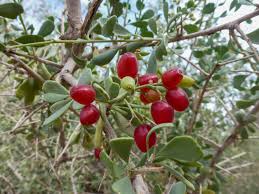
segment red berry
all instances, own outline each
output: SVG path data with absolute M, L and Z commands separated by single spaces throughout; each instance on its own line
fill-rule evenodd
M 86 106 L 81 110 L 80 115 L 80 121 L 82 125 L 89 125 L 93 124 L 97 122 L 100 116 L 100 115 L 99 111 L 95 105 L 91 104 L 87 106 Z
M 166 123 L 170 123 L 173 122 L 174 115 L 174 111 L 173 109 L 167 102 L 163 101 L 156 101 L 158 102 L 154 102 L 151 107 L 151 113 L 152 117 L 156 124 Z
M 185 110 L 189 106 L 189 102 L 188 97 L 184 90 L 183 90 L 180 88 L 175 88 L 177 89 L 169 90 L 167 91 L 166 95 L 166 99 L 167 101 L 175 110 L 180 112 Z
M 171 69 L 163 73 L 162 77 L 162 81 L 165 88 L 169 89 L 173 89 L 177 87 L 177 86 L 183 78 L 183 75 L 181 70 L 177 68 L 172 68 L 174 69 Z
M 152 73 L 148 73 L 148 74 L 143 75 L 138 78 L 138 83 L 139 85 L 143 85 L 157 83 L 158 81 L 158 77 L 157 75 Z M 148 88 L 142 88 L 141 91 L 146 92 L 150 89 Z
M 101 148 L 95 148 L 94 151 L 94 155 L 97 160 L 101 159 L 100 158 L 100 154 L 102 150 Z
M 121 79 L 127 76 L 134 78 L 137 76 L 138 70 L 138 62 L 136 56 L 132 53 L 128 52 L 128 53 L 123 54 L 120 58 L 117 65 L 117 72 L 120 79 L 121 77 Z
M 147 152 L 146 142 L 146 138 L 148 133 L 151 129 L 152 127 L 150 125 L 144 124 L 137 127 L 134 132 L 134 140 L 138 148 L 143 152 Z M 157 133 L 153 132 L 150 137 L 149 140 L 148 144 L 150 148 L 156 144 L 156 134 Z
M 148 104 L 150 102 L 145 98 L 145 94 L 141 92 L 140 95 L 140 99 L 144 104 Z
M 72 99 L 81 104 L 88 105 L 94 101 L 96 96 L 96 93 L 93 87 L 89 85 L 76 85 L 78 86 L 73 86 L 70 90 L 70 95 Z

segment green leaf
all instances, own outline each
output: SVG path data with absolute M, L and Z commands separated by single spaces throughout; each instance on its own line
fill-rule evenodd
M 1 4 L 0 7 L 0 16 L 11 19 L 16 19 L 16 17 L 24 12 L 23 8 L 20 4 L 14 3 L 7 3 L 5 4 Z
M 114 27 L 117 21 L 117 16 L 114 15 L 108 19 L 105 23 L 102 29 L 102 34 L 105 36 L 112 36 L 113 34 Z
M 168 22 L 168 19 L 169 7 L 167 0 L 163 0 L 163 10 L 164 16 L 166 21 Z
M 32 78 L 28 78 L 21 83 L 16 90 L 16 96 L 21 99 L 22 98 L 24 98 L 24 101 L 25 105 L 29 105 L 33 103 L 35 97 L 38 93 L 40 89 L 39 83 L 35 80 Z
M 163 39 L 159 45 L 156 49 L 156 60 L 157 58 L 160 62 L 161 61 L 163 60 L 163 56 L 166 56 L 167 54 L 166 46 L 167 42 L 167 41 Z
M 173 174 L 173 176 L 180 180 L 181 181 L 185 184 L 187 184 L 185 185 L 191 189 L 191 190 L 195 190 L 195 189 L 194 185 L 183 176 L 183 175 L 173 168 L 172 167 L 165 164 L 162 164 L 169 172 Z
M 102 66 L 108 64 L 114 57 L 116 55 L 118 51 L 118 49 L 113 49 L 106 51 L 96 56 L 92 59 L 91 63 L 94 65 Z
M 119 138 L 113 139 L 110 141 L 110 145 L 113 151 L 119 155 L 125 162 L 128 162 L 129 157 L 131 148 L 134 142 L 134 139 L 130 137 L 121 137 Z
M 239 90 L 244 90 L 245 88 L 241 86 L 243 82 L 244 82 L 247 77 L 247 75 L 238 75 L 234 77 L 233 80 L 233 87 Z
M 102 27 L 100 23 L 99 22 L 95 24 L 94 23 L 93 27 L 91 27 L 88 33 L 89 34 L 94 33 L 98 34 L 102 34 Z
M 184 27 L 183 27 L 188 34 L 193 33 L 199 31 L 199 29 L 197 25 L 191 24 L 186 24 L 188 25 L 184 25 Z
M 247 35 L 254 44 L 259 44 L 259 28 L 257 29 L 252 32 L 248 34 Z
M 43 126 L 46 125 L 47 125 L 59 118 L 59 117 L 67 111 L 72 103 L 72 101 L 69 102 L 61 108 L 60 109 L 56 111 L 51 115 L 44 121 Z
M 53 113 L 60 109 L 72 100 L 70 99 L 64 99 L 66 100 L 62 100 L 55 103 L 50 107 L 50 111 Z
M 44 38 L 42 36 L 36 35 L 24 35 L 20 37 L 15 40 L 15 41 L 23 44 L 32 43 L 40 42 L 44 42 Z
M 134 42 L 127 44 L 126 49 L 128 52 L 135 52 L 136 49 L 140 48 L 146 44 L 146 42 L 142 42 L 140 41 L 138 42 Z
M 142 20 L 148 19 L 153 17 L 155 13 L 154 12 L 152 9 L 148 9 L 143 15 L 141 19 Z
M 85 67 L 80 75 L 79 79 L 78 80 L 78 85 L 90 85 L 92 81 L 93 77 L 92 78 L 92 73 L 91 69 L 87 68 L 86 69 Z
M 68 97 L 68 95 L 61 94 L 51 93 L 45 93 L 47 94 L 43 94 L 43 100 L 50 103 L 54 103 L 58 101 L 62 100 Z
M 119 180 L 114 183 L 113 183 L 112 187 L 113 191 L 119 194 L 135 194 L 135 193 L 131 184 L 131 182 L 129 178 L 130 177 L 125 177 Z
M 77 64 L 81 67 L 85 67 L 87 63 L 88 60 L 78 56 L 75 54 L 73 48 L 72 50 L 72 55 L 73 59 L 76 63 Z
M 202 191 L 202 194 L 216 194 L 213 190 L 207 189 L 206 189 Z
M 178 182 L 174 184 L 173 184 L 169 194 L 186 194 L 186 185 L 182 182 Z
M 50 20 L 46 20 L 42 25 L 40 28 L 39 33 L 38 31 L 38 35 L 42 36 L 43 37 L 50 35 L 54 30 L 55 28 L 54 22 Z
M 214 12 L 215 8 L 216 8 L 214 3 L 209 3 L 205 5 L 202 11 L 204 15 L 205 14 L 209 14 L 213 12 Z
M 144 9 L 145 5 L 144 4 L 141 0 L 137 0 L 136 5 L 136 6 L 139 11 L 143 9 Z
M 4 44 L 0 42 L 0 52 L 3 52 L 5 49 L 6 48 Z
M 73 101 L 72 108 L 76 110 L 82 109 L 84 106 L 83 104 L 80 104 L 75 101 Z
M 148 63 L 147 73 L 156 73 L 157 69 L 156 53 L 156 52 L 157 51 L 153 50 L 149 58 Z
M 68 95 L 69 93 L 66 88 L 57 82 L 55 81 L 49 80 L 45 82 L 42 87 L 43 92 L 47 93 L 51 93 L 58 94 Z
M 113 33 L 119 36 L 130 36 L 131 34 L 127 29 L 122 26 L 118 24 L 115 24 L 113 32 L 115 32 Z
M 108 91 L 109 94 L 111 99 L 113 99 L 117 97 L 119 93 L 120 87 L 120 85 L 116 83 L 113 82 Z
M 139 28 L 143 29 L 147 29 L 146 28 L 148 24 L 148 22 L 147 21 L 139 20 L 140 21 L 132 22 L 131 25 L 132 25 Z
M 153 18 L 151 18 L 148 22 L 148 24 L 150 28 L 152 31 L 153 32 L 156 34 L 157 34 L 157 27 L 156 20 Z
M 158 152 L 157 157 L 157 158 L 161 157 L 160 158 L 168 159 L 177 160 L 185 162 L 189 162 L 198 161 L 203 155 L 200 145 L 191 137 L 189 136 L 179 136 L 174 138 L 169 142 Z
M 258 99 L 254 99 L 250 100 L 240 100 L 236 102 L 236 104 L 237 108 L 241 109 L 245 109 L 255 104 L 257 100 Z
M 105 151 L 106 150 L 102 150 L 102 152 L 100 154 L 100 159 L 104 164 L 106 167 L 107 168 L 112 172 L 113 170 L 114 163 L 113 162 L 110 157 L 109 157 Z

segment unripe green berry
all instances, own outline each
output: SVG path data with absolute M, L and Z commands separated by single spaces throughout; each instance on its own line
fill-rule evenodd
M 128 76 L 124 77 L 121 81 L 121 87 L 126 90 L 129 91 L 134 91 L 135 87 L 135 80 L 131 77 Z
M 195 81 L 195 80 L 188 76 L 184 75 L 182 80 L 181 81 L 178 86 L 184 88 L 188 88 L 194 85 Z

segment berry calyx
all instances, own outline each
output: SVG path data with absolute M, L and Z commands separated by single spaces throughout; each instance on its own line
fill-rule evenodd
M 101 148 L 95 148 L 94 151 L 94 155 L 97 160 L 100 160 L 100 154 L 102 150 Z
M 174 110 L 167 102 L 163 101 L 156 101 L 158 102 L 154 102 L 151 107 L 151 113 L 152 117 L 156 124 L 166 123 L 170 123 L 173 122 L 174 116 Z
M 93 87 L 89 85 L 76 85 L 78 86 L 73 86 L 70 90 L 70 95 L 72 99 L 79 103 L 84 105 L 88 105 L 92 103 L 95 99 L 96 95 L 96 93 Z
M 135 80 L 131 77 L 128 76 L 124 77 L 121 81 L 121 87 L 127 91 L 134 91 L 135 87 Z
M 134 140 L 137 146 L 140 150 L 142 152 L 147 152 L 146 139 L 148 133 L 151 129 L 152 127 L 150 125 L 144 124 L 142 125 L 141 125 L 136 128 L 135 127 L 134 136 Z M 148 144 L 149 148 L 150 148 L 156 144 L 156 134 L 157 133 L 153 132 L 150 137 L 149 140 Z
M 169 104 L 177 111 L 181 112 L 185 110 L 189 106 L 189 102 L 188 97 L 184 90 L 183 90 L 180 88 L 175 88 L 177 89 L 169 90 L 167 91 L 166 95 L 166 99 Z
M 136 56 L 132 53 L 128 52 L 128 53 L 123 54 L 120 58 L 117 65 L 117 72 L 120 79 L 121 77 L 121 79 L 127 76 L 134 78 L 137 76 L 138 70 L 138 62 Z
M 82 125 L 91 125 L 97 122 L 100 116 L 100 115 L 99 111 L 95 105 L 91 104 L 86 106 L 81 110 L 80 115 L 80 121 Z
M 158 77 L 157 75 L 152 73 L 148 73 L 148 74 L 143 75 L 138 78 L 138 83 L 139 85 L 143 85 L 157 83 L 158 81 Z M 141 91 L 146 92 L 150 89 L 146 87 L 145 88 L 141 88 Z
M 174 69 L 167 70 L 167 71 L 163 73 L 162 78 L 162 82 L 165 88 L 170 89 L 175 89 L 179 83 L 180 83 L 183 78 L 183 74 L 181 70 L 178 68 L 172 68 Z

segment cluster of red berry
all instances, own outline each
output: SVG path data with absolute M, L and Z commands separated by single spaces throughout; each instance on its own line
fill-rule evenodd
M 161 96 L 160 92 L 147 86 L 148 87 L 141 87 L 140 92 L 140 100 L 145 104 L 152 103 L 151 108 L 151 114 L 153 119 L 156 124 L 166 123 L 170 123 L 174 121 L 174 111 L 182 112 L 189 106 L 189 102 L 188 97 L 184 90 L 178 87 L 179 84 L 183 78 L 183 74 L 181 70 L 177 68 L 174 68 L 167 71 L 162 74 L 162 84 L 167 90 L 165 97 L 166 100 L 161 100 Z M 134 54 L 130 53 L 126 53 L 121 56 L 117 65 L 118 76 L 122 79 L 129 76 L 135 79 L 137 78 L 137 82 L 139 86 L 152 85 L 158 83 L 159 79 L 157 75 L 151 73 L 140 76 L 138 76 L 138 62 Z M 135 142 L 139 149 L 143 152 L 147 151 L 146 141 L 146 137 L 148 133 L 152 127 L 147 124 L 142 124 L 135 129 L 134 134 L 134 138 Z M 150 137 L 148 142 L 149 148 L 156 144 L 156 135 L 154 131 Z
M 167 90 L 165 97 L 165 100 L 161 100 L 161 93 L 153 87 L 154 88 L 150 88 L 150 86 L 153 86 L 158 83 L 159 77 L 155 74 L 149 73 L 138 77 L 138 61 L 136 57 L 133 53 L 124 53 L 120 58 L 117 65 L 117 72 L 120 79 L 122 79 L 122 85 L 126 85 L 127 89 L 127 84 L 131 87 L 132 84 L 131 81 L 135 82 L 137 78 L 137 82 L 140 87 L 140 100 L 145 104 L 152 103 L 151 108 L 151 114 L 153 119 L 156 124 L 166 123 L 170 123 L 174 121 L 174 111 L 184 111 L 188 107 L 189 103 L 187 94 L 182 89 L 177 86 L 183 78 L 183 74 L 181 70 L 177 68 L 172 69 L 167 71 L 162 74 L 162 84 Z M 96 97 L 96 93 L 93 87 L 89 85 L 78 85 L 72 87 L 70 91 L 70 95 L 72 99 L 81 104 L 85 105 L 82 109 L 80 113 L 80 121 L 82 125 L 91 125 L 97 122 L 100 116 L 99 111 L 96 106 L 92 104 Z M 152 129 L 151 125 L 146 124 L 142 124 L 135 129 L 134 134 L 134 139 L 137 146 L 142 152 L 147 152 L 146 139 L 148 132 Z M 154 131 L 149 138 L 148 147 L 150 148 L 156 144 L 156 134 Z M 100 153 L 101 149 L 96 149 L 95 154 L 96 158 L 99 158 Z
M 72 99 L 81 104 L 85 105 L 82 109 L 80 113 L 80 121 L 82 125 L 91 125 L 97 122 L 100 116 L 99 110 L 98 110 L 96 106 L 91 103 L 95 100 L 96 94 L 96 93 L 93 87 L 89 85 L 75 85 L 77 86 L 73 86 L 70 90 L 70 95 Z

